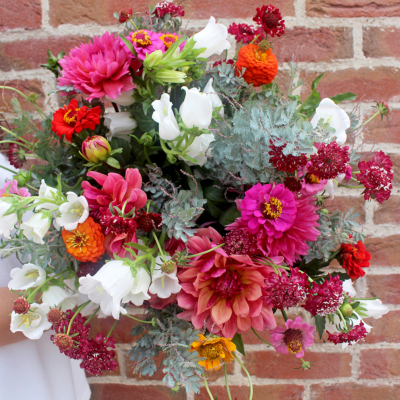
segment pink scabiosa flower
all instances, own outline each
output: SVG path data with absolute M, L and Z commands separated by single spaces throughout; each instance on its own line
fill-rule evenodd
M 389 156 L 382 151 L 377 151 L 372 159 L 368 161 L 359 161 L 358 166 L 360 173 L 356 175 L 357 180 L 366 188 L 364 192 L 364 199 L 367 200 L 371 198 L 375 198 L 380 203 L 390 198 L 392 188 L 393 172 L 392 168 L 393 164 Z
M 18 188 L 18 185 L 17 180 L 13 180 L 5 183 L 1 189 L 0 187 L 0 198 L 3 197 L 8 197 L 8 196 L 13 194 L 24 197 L 30 197 L 31 195 L 29 191 L 25 188 Z
M 133 45 L 137 54 L 137 58 L 142 61 L 146 58 L 146 54 L 150 54 L 157 50 L 161 50 L 165 53 L 165 43 L 159 38 L 163 35 L 158 33 L 144 29 L 131 32 L 127 38 Z M 122 41 L 120 42 L 125 46 L 125 51 L 130 54 L 130 51 Z
M 258 249 L 257 240 L 257 236 L 244 229 L 238 229 L 227 233 L 224 239 L 225 244 L 224 249 L 227 254 L 230 255 L 234 254 L 239 255 L 247 255 L 251 257 L 257 255 L 257 254 L 261 255 L 263 253 Z
M 334 277 L 330 277 L 321 284 L 313 283 L 313 286 L 309 293 L 306 303 L 303 307 L 314 316 L 316 315 L 325 316 L 329 314 L 333 314 L 342 304 L 344 300 L 343 289 L 343 285 L 338 275 Z
M 277 327 L 271 331 L 271 342 L 277 352 L 284 354 L 289 354 L 287 353 L 295 354 L 296 358 L 300 358 L 304 357 L 306 347 L 311 347 L 314 342 L 314 328 L 307 323 L 303 322 L 301 317 L 296 317 L 294 321 L 290 319 L 285 322 L 286 329 L 282 327 Z
M 214 251 L 194 258 L 189 267 L 185 268 L 178 276 L 182 289 L 177 296 L 178 305 L 185 310 L 177 316 L 181 318 L 192 322 L 197 330 L 205 326 L 212 334 L 221 334 L 225 337 L 232 338 L 237 333 L 245 332 L 252 327 L 258 330 L 262 330 L 274 328 L 276 324 L 271 307 L 266 306 L 262 300 L 264 281 L 273 272 L 272 268 L 257 264 L 248 256 L 238 255 L 228 256 L 224 250 L 219 248 Z M 194 254 L 201 253 L 224 242 L 220 234 L 211 227 L 199 230 L 194 237 L 188 240 L 187 246 L 189 251 Z M 282 262 L 282 258 L 275 258 L 274 262 L 278 263 Z
M 306 274 L 300 272 L 299 268 L 295 268 L 290 270 L 290 277 L 285 270 L 281 271 L 281 275 L 275 274 L 271 274 L 265 281 L 265 289 L 266 294 L 264 298 L 266 304 L 278 309 L 287 309 L 297 306 L 305 300 L 309 289 L 308 279 Z
M 367 331 L 363 322 L 361 321 L 358 325 L 354 325 L 351 331 L 347 332 L 349 333 L 344 332 L 333 334 L 327 331 L 328 335 L 328 340 L 332 342 L 336 345 L 340 343 L 346 343 L 350 345 L 351 345 L 356 342 L 365 338 L 368 332 Z
M 120 39 L 115 37 L 112 33 L 106 32 L 100 37 L 94 36 L 93 43 L 82 44 L 78 47 L 71 50 L 69 56 L 64 57 L 59 61 L 63 69 L 62 76 L 57 79 L 61 86 L 67 86 L 72 85 L 77 89 L 90 96 L 88 98 L 89 101 L 95 98 L 100 98 L 107 95 L 110 99 L 116 99 L 123 92 L 131 91 L 135 86 L 130 75 L 129 66 L 133 55 L 125 50 L 124 46 Z

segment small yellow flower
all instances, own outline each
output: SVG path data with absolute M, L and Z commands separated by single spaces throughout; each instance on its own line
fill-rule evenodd
M 208 339 L 200 333 L 199 336 L 200 340 L 193 342 L 190 351 L 196 350 L 201 357 L 208 358 L 205 360 L 197 362 L 202 366 L 206 368 L 206 370 L 217 370 L 221 368 L 223 362 L 229 362 L 234 359 L 231 352 L 236 350 L 235 344 L 231 342 L 231 339 L 211 335 Z

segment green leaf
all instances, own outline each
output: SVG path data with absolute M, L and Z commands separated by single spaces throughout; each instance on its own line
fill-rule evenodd
M 315 318 L 315 322 L 317 331 L 320 337 L 321 340 L 322 338 L 322 336 L 325 330 L 326 320 L 326 318 L 318 315 L 312 318 Z
M 298 111 L 300 112 L 304 112 L 304 113 L 307 117 L 308 118 L 312 116 L 313 115 L 321 100 L 321 98 L 320 93 L 316 91 L 316 89 L 321 79 L 325 73 L 325 72 L 321 74 L 318 77 L 312 81 L 312 91 L 311 93 L 301 106 Z
M 236 345 L 237 351 L 238 351 L 243 355 L 245 356 L 245 351 L 243 342 L 242 338 L 240 334 L 236 333 L 232 340 L 232 342 Z
M 317 77 L 317 78 L 313 80 L 312 85 L 312 91 L 316 91 L 316 89 L 322 77 L 324 76 L 325 72 L 324 72 L 318 76 Z
M 121 167 L 119 162 L 114 158 L 113 157 L 109 157 L 106 161 L 107 164 L 112 167 L 116 169 L 120 169 Z
M 124 35 L 120 34 L 119 35 L 119 36 L 124 43 L 131 52 L 132 54 L 136 56 L 136 52 L 132 44 Z
M 151 98 L 146 100 L 142 103 L 144 115 L 147 115 L 147 112 L 152 103 L 152 99 Z
M 329 98 L 335 102 L 335 104 L 338 104 L 344 101 L 352 101 L 354 100 L 359 96 L 351 92 L 347 92 L 342 94 L 340 94 Z
M 224 226 L 228 225 L 234 222 L 236 218 L 240 217 L 240 213 L 237 208 L 236 204 L 232 204 L 226 211 L 223 211 L 219 219 L 220 224 Z
M 112 151 L 114 151 L 118 149 L 122 149 L 123 150 L 119 153 L 112 153 L 113 158 L 115 158 L 120 164 L 123 167 L 129 163 L 131 151 L 131 147 L 130 143 L 126 140 L 121 138 L 113 137 L 111 140 L 110 144 L 112 149 Z

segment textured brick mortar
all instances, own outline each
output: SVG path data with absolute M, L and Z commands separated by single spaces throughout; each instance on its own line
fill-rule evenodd
M 334 364 L 339 359 L 341 368 L 333 367 L 335 373 L 328 377 L 328 371 L 319 373 L 317 364 L 307 377 L 307 371 L 300 375 L 292 368 L 300 366 L 294 357 L 280 377 L 266 377 L 250 365 L 255 391 L 254 400 L 263 399 L 268 395 L 270 399 L 335 400 L 344 396 L 351 400 L 384 398 L 390 400 L 398 399 L 399 388 L 396 380 L 400 370 L 399 356 L 400 350 L 400 297 L 399 293 L 400 271 L 400 222 L 398 214 L 400 194 L 400 59 L 396 58 L 400 55 L 400 0 L 275 0 L 274 4 L 282 10 L 286 21 L 288 36 L 275 39 L 276 53 L 281 61 L 280 78 L 284 84 L 290 61 L 297 61 L 302 78 L 307 82 L 299 94 L 304 98 L 308 94 L 311 81 L 319 72 L 328 71 L 320 85 L 323 95 L 333 95 L 336 88 L 354 91 L 361 96 L 359 105 L 362 118 L 371 117 L 373 100 L 387 100 L 393 113 L 390 121 L 374 121 L 354 142 L 359 152 L 368 152 L 378 147 L 392 156 L 395 171 L 394 188 L 391 200 L 387 204 L 365 203 L 360 199 L 360 191 L 340 188 L 332 204 L 341 207 L 354 207 L 361 212 L 362 231 L 368 235 L 367 246 L 373 257 L 366 279 L 358 281 L 356 285 L 358 296 L 380 295 L 382 300 L 389 303 L 390 313 L 379 320 L 367 320 L 374 328 L 365 341 L 343 351 L 326 341 L 326 335 L 314 345 L 307 360 L 313 360 L 312 355 L 323 364 L 324 356 Z M 110 7 L 116 11 L 135 3 L 124 0 L 98 0 L 96 12 L 85 10 L 85 6 L 94 1 L 70 0 L 60 2 L 53 0 L 17 1 L 12 4 L 0 0 L 0 81 L 19 86 L 24 92 L 47 93 L 54 89 L 55 81 L 52 74 L 39 68 L 40 54 L 45 54 L 49 45 L 55 53 L 78 43 L 80 34 L 86 38 L 119 29 L 110 18 Z M 137 377 L 127 363 L 126 353 L 131 347 L 127 334 L 132 326 L 124 320 L 118 334 L 117 354 L 120 366 L 119 374 L 88 378 L 95 393 L 93 400 L 132 399 L 137 392 L 140 399 L 173 399 L 157 377 L 150 380 Z M 227 26 L 233 21 L 250 23 L 255 7 L 261 6 L 263 2 L 230 0 L 228 12 L 225 0 L 186 0 L 184 4 L 188 17 L 183 24 L 186 29 L 192 31 L 202 29 L 211 13 Z M 248 381 L 236 362 L 229 371 L 233 398 L 245 399 L 248 395 Z M 258 352 L 271 363 L 279 361 L 274 352 L 246 335 L 248 358 L 240 356 L 243 361 L 251 364 Z M 223 400 L 224 378 L 219 373 L 209 383 Z M 57 108 L 57 97 L 53 95 L 38 102 L 49 112 Z M 208 399 L 203 392 L 199 395 L 181 393 L 177 399 L 197 400 Z M 8 115 L 5 103 L 7 96 L 0 93 L 0 111 Z M 230 37 L 232 47 L 228 56 L 235 55 L 235 41 Z M 357 104 L 345 104 L 346 110 L 351 110 Z M 141 0 L 136 3 L 141 8 L 147 3 Z M 299 315 L 306 316 L 301 310 L 297 310 Z

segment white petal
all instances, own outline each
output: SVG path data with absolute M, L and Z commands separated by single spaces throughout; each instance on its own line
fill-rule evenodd
M 137 127 L 137 123 L 132 117 L 130 112 L 120 112 L 118 113 L 106 114 L 104 117 L 104 123 L 107 128 L 108 126 L 109 132 L 106 133 L 106 137 L 110 140 L 114 137 L 122 138 L 128 140 L 130 139 L 129 134 L 131 134 L 133 130 Z
M 179 112 L 185 125 L 189 128 L 196 126 L 200 129 L 207 129 L 211 123 L 212 117 L 212 111 L 213 111 L 211 98 L 205 94 L 200 92 L 198 88 L 192 88 L 189 90 L 186 86 L 181 88 L 186 91 L 185 99 L 180 108 Z
M 348 280 L 343 281 L 343 291 L 349 294 L 350 297 L 355 297 L 356 295 L 356 291 L 353 286 L 352 282 L 349 278 Z
M 222 106 L 223 104 L 220 98 L 216 93 L 212 85 L 213 81 L 213 78 L 210 78 L 203 90 L 203 93 L 206 93 L 210 98 L 211 99 L 213 108 L 217 108 L 222 107 L 219 111 L 221 117 L 224 117 L 224 109 Z
M 134 91 L 132 88 L 131 90 L 124 92 L 123 92 L 119 95 L 117 95 L 117 99 L 113 99 L 107 96 L 105 96 L 106 100 L 123 106 L 128 106 L 134 103 L 135 101 L 133 97 Z

